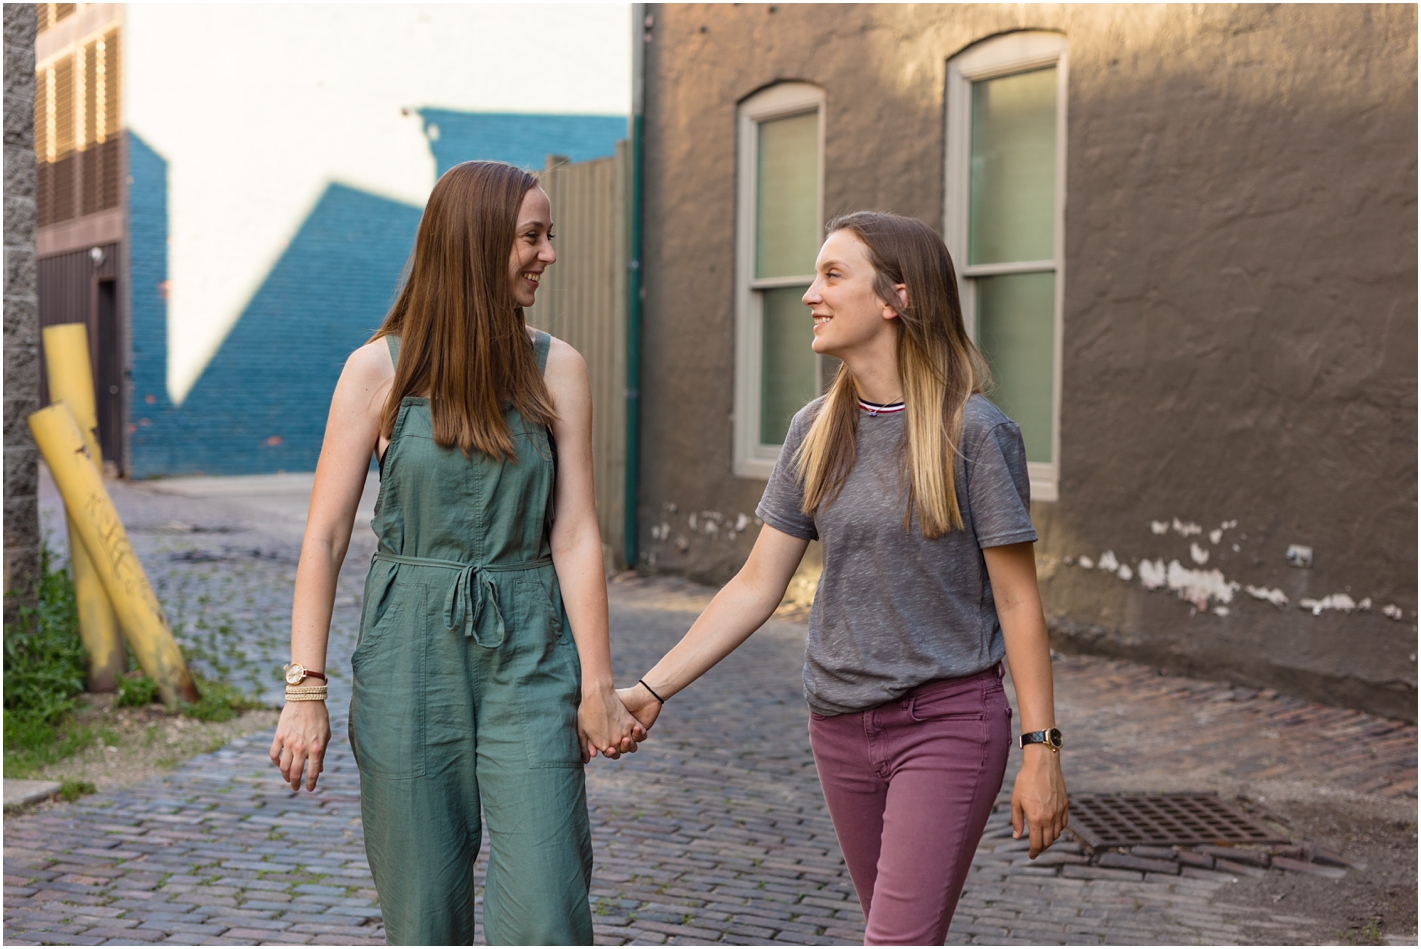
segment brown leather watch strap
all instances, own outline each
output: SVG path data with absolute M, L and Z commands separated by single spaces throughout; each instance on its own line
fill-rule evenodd
M 304 671 L 304 678 L 318 678 L 324 683 L 328 684 L 328 679 L 326 674 L 322 672 L 308 671 Z

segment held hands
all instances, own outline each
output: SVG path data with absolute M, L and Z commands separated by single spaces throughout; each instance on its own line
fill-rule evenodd
M 325 701 L 288 701 L 283 708 L 270 752 L 270 759 L 294 791 L 299 790 L 304 774 L 308 791 L 314 791 L 318 775 L 323 771 L 323 758 L 331 736 L 328 713 Z
M 645 740 L 647 731 L 617 699 L 617 693 L 609 686 L 585 690 L 578 712 L 578 733 L 584 763 L 589 762 L 600 751 L 606 758 L 617 759 L 623 753 L 634 753 L 641 741 Z
M 1023 762 L 1015 781 L 1011 802 L 1012 812 L 1013 838 L 1021 838 L 1025 825 L 1030 839 L 1029 858 L 1033 859 L 1052 845 L 1066 828 L 1068 815 L 1068 804 L 1065 784 L 1060 764 L 1060 752 L 1051 750 L 1040 744 L 1029 744 L 1022 750 Z
M 638 683 L 632 687 L 618 690 L 616 694 L 626 709 L 645 730 L 649 731 L 661 711 L 662 703 L 649 692 L 642 684 Z

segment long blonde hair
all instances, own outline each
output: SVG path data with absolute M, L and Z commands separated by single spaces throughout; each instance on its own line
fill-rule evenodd
M 899 327 L 897 359 L 905 406 L 906 436 L 900 461 L 908 494 L 903 524 L 909 531 L 915 509 L 922 535 L 931 539 L 965 527 L 956 492 L 954 462 L 961 433 L 963 409 L 968 397 L 987 388 L 991 377 L 985 361 L 965 331 L 953 263 L 941 238 L 926 223 L 889 213 L 857 212 L 832 220 L 825 232 L 849 231 L 865 245 L 874 271 L 874 293 L 896 311 Z M 838 495 L 855 461 L 855 434 L 859 416 L 858 396 L 848 364 L 842 364 L 796 456 L 796 471 L 803 490 L 803 509 L 809 515 Z M 902 305 L 894 286 L 906 285 L 907 305 Z
M 555 418 L 552 401 L 528 338 L 523 311 L 514 301 L 508 266 L 523 198 L 538 182 L 532 174 L 502 162 L 468 160 L 447 170 L 433 188 L 419 225 L 407 281 L 372 341 L 388 335 L 401 336 L 401 348 L 392 388 L 382 414 L 381 433 L 391 437 L 403 398 L 429 391 L 434 442 L 445 448 L 457 446 L 468 456 L 475 450 L 495 459 L 517 459 L 502 403 L 510 402 L 531 425 L 549 426 Z

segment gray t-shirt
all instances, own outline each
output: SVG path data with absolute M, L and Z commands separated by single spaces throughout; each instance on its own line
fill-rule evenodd
M 813 711 L 834 716 L 881 705 L 930 680 L 976 674 L 1001 661 L 1005 651 L 982 548 L 1037 540 L 1029 515 L 1029 480 L 1020 428 L 982 395 L 972 395 L 964 407 L 961 442 L 955 465 L 955 489 L 966 529 L 924 539 L 915 513 L 909 532 L 902 527 L 906 496 L 899 469 L 905 414 L 858 415 L 855 463 L 839 495 L 811 518 L 802 512 L 802 489 L 795 474 L 794 455 L 824 400 L 813 401 L 796 415 L 756 513 L 766 524 L 796 537 L 822 540 L 824 568 L 810 615 L 804 674 L 806 698 Z

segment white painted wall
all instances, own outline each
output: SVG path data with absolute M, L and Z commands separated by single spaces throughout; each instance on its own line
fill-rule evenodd
M 421 207 L 434 183 L 435 164 L 414 109 L 434 107 L 465 111 L 571 114 L 626 114 L 631 96 L 630 6 L 625 4 L 129 4 L 125 16 L 124 124 L 167 160 L 169 175 L 168 393 L 175 404 L 182 402 L 328 183 L 337 182 Z

